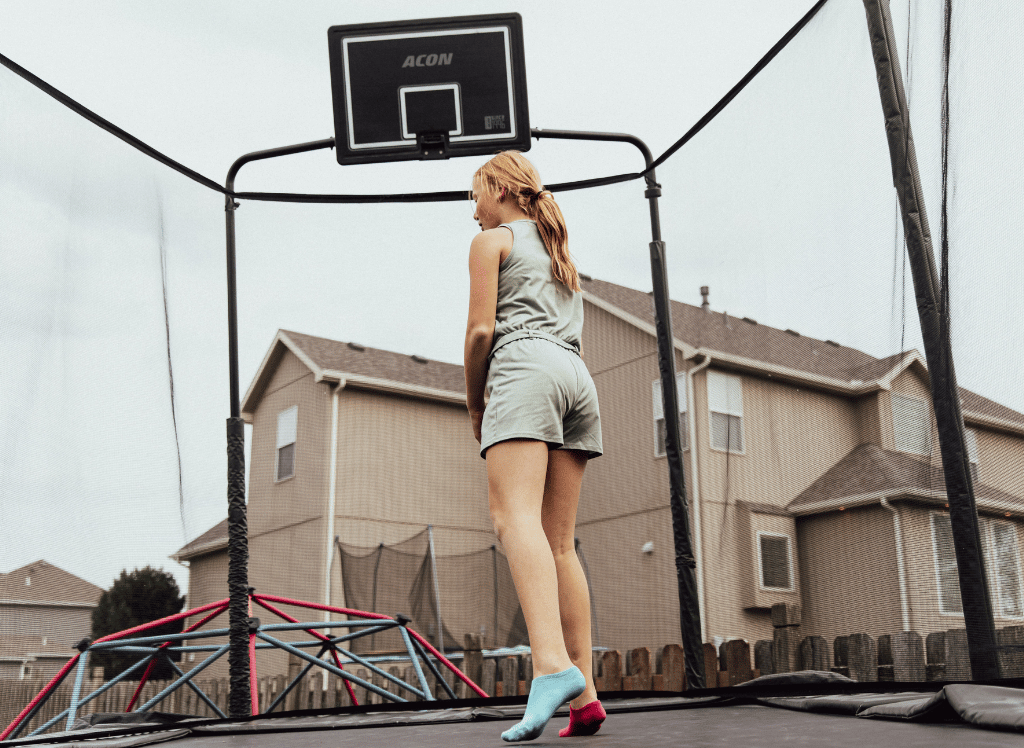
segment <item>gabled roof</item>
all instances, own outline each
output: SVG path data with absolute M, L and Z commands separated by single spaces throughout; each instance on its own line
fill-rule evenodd
M 410 396 L 456 403 L 465 403 L 464 371 L 462 366 L 355 344 L 337 341 L 285 330 L 279 330 L 242 403 L 243 418 L 249 420 L 285 351 L 290 351 L 308 367 L 317 381 L 338 382 L 341 386 L 383 391 Z
M 180 562 L 227 548 L 228 542 L 228 520 L 225 519 L 185 545 L 170 557 L 174 560 Z
M 918 498 L 942 502 L 946 502 L 946 488 L 942 470 L 930 461 L 906 453 L 888 450 L 872 444 L 861 444 L 850 452 L 794 499 L 786 508 L 796 515 L 812 514 L 879 502 L 883 499 Z M 1024 511 L 1024 498 L 981 483 L 975 483 L 975 499 L 979 507 L 1003 511 Z
M 44 560 L 40 560 L 6 573 L 0 573 L 0 604 L 50 604 L 77 607 L 94 607 L 105 590 Z
M 677 345 L 688 358 L 699 354 L 709 355 L 720 366 L 749 372 L 769 378 L 777 378 L 852 396 L 889 388 L 893 379 L 907 368 L 912 368 L 926 381 L 928 376 L 924 358 L 916 351 L 909 351 L 878 359 L 864 352 L 830 341 L 824 341 L 764 325 L 751 320 L 713 311 L 706 311 L 700 307 L 671 301 L 673 333 Z M 581 284 L 587 300 L 631 323 L 653 333 L 654 317 L 653 299 L 650 294 L 607 282 L 584 277 Z M 1024 432 L 1024 415 L 960 387 L 962 406 L 965 418 L 975 423 L 1020 434 Z

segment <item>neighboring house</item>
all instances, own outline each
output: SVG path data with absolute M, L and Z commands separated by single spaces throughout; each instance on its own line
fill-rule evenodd
M 0 573 L 0 678 L 51 678 L 74 654 L 73 645 L 88 637 L 92 629 L 91 616 L 104 590 L 42 559 L 7 573 Z
M 880 359 L 850 348 L 674 301 L 672 309 L 685 470 L 706 642 L 716 637 L 771 638 L 770 606 L 778 601 L 803 604 L 803 634 L 891 633 L 904 629 L 927 631 L 963 627 L 925 363 L 916 351 Z M 243 402 L 243 417 L 253 425 L 249 494 L 250 580 L 257 589 L 315 601 L 343 602 L 337 571 L 329 564 L 332 537 L 369 548 L 402 540 L 433 524 L 439 555 L 477 551 L 494 543 L 486 506 L 486 478 L 464 407 L 463 372 L 459 366 L 283 331 L 276 337 Z M 576 532 L 593 587 L 596 644 L 622 649 L 680 640 L 679 611 L 652 300 L 649 294 L 585 277 L 584 357 L 599 389 L 606 454 L 588 465 Z M 1024 500 L 1024 416 L 964 389 L 961 396 L 998 626 L 1024 621 L 1020 550 Z M 189 605 L 196 606 L 226 595 L 226 523 L 179 550 L 176 558 L 191 564 Z M 456 635 L 478 629 L 452 606 L 444 620 Z M 439 580 L 443 601 L 473 592 L 458 580 Z

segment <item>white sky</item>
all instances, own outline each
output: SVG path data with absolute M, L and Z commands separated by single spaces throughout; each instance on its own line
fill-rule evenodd
M 151 564 L 174 572 L 185 589 L 187 572 L 166 557 L 225 516 L 224 420 L 228 413 L 222 197 L 158 165 L 68 111 L 5 69 L 0 69 L 0 342 L 6 354 L 0 387 L 0 572 L 42 557 L 106 588 L 122 568 Z M 809 7 L 812 0 L 614 3 L 544 2 L 169 2 L 0 0 L 0 51 L 115 124 L 217 182 L 243 153 L 333 136 L 326 30 L 336 24 L 512 11 L 523 14 L 532 127 L 630 132 L 643 138 L 657 156 L 706 112 Z M 884 355 L 900 350 L 902 291 L 894 279 L 896 217 L 886 145 L 860 0 L 832 0 L 823 12 L 723 115 L 658 171 L 672 298 L 699 305 L 699 286 L 710 285 L 712 308 Z M 245 203 L 237 213 L 241 375 L 243 393 L 279 327 L 459 363 L 467 292 L 465 254 L 474 232 L 470 204 L 338 206 Z M 1022 19 L 985 9 L 964 9 L 963 45 L 954 75 L 956 199 L 952 208 L 955 335 L 961 384 L 1024 411 L 1014 338 L 1024 277 L 1018 249 L 1022 153 L 1018 134 L 1024 119 L 1017 94 L 1024 67 L 1019 53 L 1008 54 Z M 580 269 L 596 277 L 648 291 L 650 225 L 641 182 L 559 195 Z M 480 160 L 339 167 L 330 150 L 246 166 L 236 183 L 239 190 L 366 193 L 465 189 Z M 938 15 L 914 23 L 911 105 L 934 235 L 938 236 Z M 549 183 L 637 170 L 643 162 L 629 145 L 536 141 L 529 155 Z M 166 257 L 171 341 L 184 478 L 184 520 L 179 512 L 160 281 L 161 226 Z M 921 347 L 908 276 L 906 347 Z M 906 2 L 893 6 L 901 47 L 907 42 Z

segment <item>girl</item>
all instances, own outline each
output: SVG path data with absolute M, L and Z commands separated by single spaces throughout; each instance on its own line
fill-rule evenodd
M 562 213 L 531 163 L 520 152 L 508 151 L 497 154 L 475 173 L 472 185 L 475 218 L 482 230 L 470 247 L 470 301 L 465 347 L 467 402 L 476 438 L 487 463 L 490 513 L 494 529 L 505 550 L 528 629 L 535 675 L 523 720 L 501 735 L 508 742 L 538 738 L 552 714 L 570 700 L 570 724 L 559 735 L 570 736 L 596 733 L 605 717 L 593 683 L 589 597 L 586 580 L 574 548 L 575 518 L 586 461 L 603 453 L 596 390 L 579 351 L 584 312 L 578 274 L 567 248 L 567 233 Z

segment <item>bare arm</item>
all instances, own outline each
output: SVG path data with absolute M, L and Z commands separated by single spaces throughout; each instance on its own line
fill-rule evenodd
M 510 247 L 512 239 L 511 233 L 502 227 L 477 234 L 471 245 L 469 260 L 470 286 L 469 309 L 465 342 L 464 355 L 467 401 L 467 407 L 473 419 L 475 435 L 480 439 L 479 427 L 484 409 L 484 396 L 488 365 L 488 357 L 493 341 L 497 300 L 498 271 L 503 248 Z

